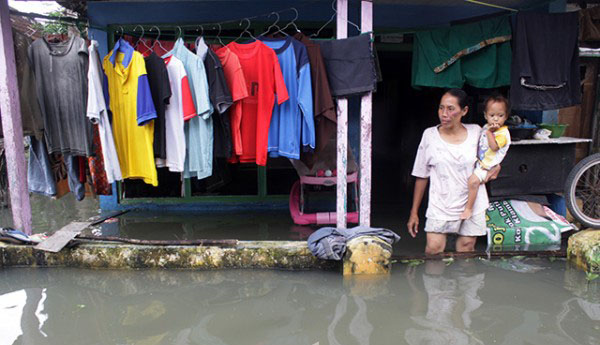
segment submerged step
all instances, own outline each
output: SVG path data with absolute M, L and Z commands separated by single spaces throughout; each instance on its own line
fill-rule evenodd
M 59 253 L 54 253 L 37 250 L 33 246 L 19 245 L 8 245 L 0 247 L 0 266 L 61 267 L 99 268 L 116 269 L 163 268 L 174 269 L 193 269 L 206 270 L 228 268 L 270 268 L 296 270 L 311 269 L 334 269 L 339 268 L 339 263 L 317 259 L 312 255 L 304 241 L 239 241 L 235 247 L 203 246 L 163 245 L 143 245 L 100 243 L 87 243 L 78 245 L 72 248 L 64 248 Z

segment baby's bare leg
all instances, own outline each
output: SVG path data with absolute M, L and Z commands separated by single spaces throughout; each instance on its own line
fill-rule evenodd
M 477 195 L 478 188 L 481 183 L 478 177 L 473 173 L 468 180 L 468 198 L 465 210 L 463 212 L 460 217 L 460 219 L 469 219 L 472 215 L 473 208 Z

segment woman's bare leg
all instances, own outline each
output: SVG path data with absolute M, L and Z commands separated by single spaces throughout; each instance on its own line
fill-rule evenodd
M 435 255 L 444 252 L 446 243 L 446 234 L 427 232 L 427 242 L 425 252 L 426 255 Z

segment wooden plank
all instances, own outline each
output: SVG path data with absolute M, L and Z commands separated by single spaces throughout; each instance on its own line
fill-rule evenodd
M 361 142 L 360 147 L 360 192 L 359 221 L 361 226 L 370 227 L 371 201 L 372 151 L 372 93 L 370 92 L 361 98 L 360 133 Z M 373 24 L 373 6 L 372 2 L 363 0 L 361 3 L 361 33 L 371 32 Z
M 146 240 L 108 236 L 77 236 L 75 240 L 99 241 L 108 242 L 117 242 L 131 244 L 142 245 L 165 246 L 206 246 L 229 247 L 236 247 L 238 243 L 238 240 L 232 239 L 204 239 L 182 240 Z
M 338 98 L 337 103 L 337 170 L 336 217 L 337 228 L 346 228 L 347 222 L 347 156 L 348 134 L 348 100 L 344 98 Z M 336 31 L 336 36 L 338 39 L 347 38 L 347 28 L 348 0 L 337 0 Z
M 128 210 L 122 210 L 120 211 L 116 211 L 106 215 L 90 223 L 90 226 L 94 226 L 100 224 L 104 222 L 108 219 L 117 217 L 130 211 Z
M 11 206 L 14 227 L 29 235 L 32 235 L 31 218 L 31 209 L 27 183 L 27 177 L 21 115 L 14 49 L 8 3 L 4 0 L 0 0 L 0 24 L 1 28 L 0 37 L 0 111 L 2 115 L 2 122 L 8 177 Z
M 77 235 L 91 224 L 90 222 L 72 222 L 54 233 L 44 241 L 40 243 L 33 248 L 46 251 L 53 252 L 58 252 L 67 245 L 69 241 L 76 237 Z

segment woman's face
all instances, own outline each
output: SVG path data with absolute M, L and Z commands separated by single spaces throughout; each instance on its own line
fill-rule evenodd
M 443 95 L 443 96 L 440 102 L 438 110 L 438 114 L 440 121 L 441 127 L 452 127 L 459 124 L 461 122 L 461 118 L 468 113 L 468 107 L 461 108 L 456 97 L 455 97 L 447 93 Z

